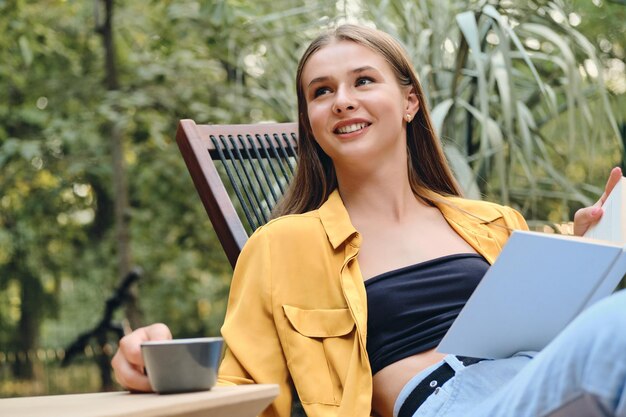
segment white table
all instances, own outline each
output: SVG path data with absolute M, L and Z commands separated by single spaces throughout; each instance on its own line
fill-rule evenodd
M 279 393 L 279 386 L 271 384 L 260 384 L 256 385 L 243 385 L 228 387 L 216 387 L 209 391 L 162 395 L 151 393 L 146 394 L 123 392 L 115 392 L 14 398 L 0 399 L 0 416 L 5 417 L 170 417 L 254 417 L 263 411 Z

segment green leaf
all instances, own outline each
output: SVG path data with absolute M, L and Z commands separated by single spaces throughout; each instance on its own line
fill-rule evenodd
M 34 158 L 41 155 L 41 150 L 39 142 L 31 141 L 21 141 L 19 149 L 20 154 L 25 160 L 30 161 Z
M 23 35 L 18 38 L 18 43 L 22 56 L 22 58 L 26 66 L 26 67 L 30 67 L 32 63 L 33 59 L 33 54 L 31 49 L 29 43 L 28 39 Z
M 440 136 L 442 131 L 443 123 L 448 113 L 454 102 L 453 98 L 449 98 L 444 100 L 437 105 L 432 109 L 430 114 L 433 126 L 438 137 Z
M 454 144 L 449 143 L 444 146 L 444 152 L 454 174 L 464 192 L 465 197 L 472 199 L 481 200 L 481 195 L 480 190 L 476 182 L 476 176 L 469 165 L 466 158 Z
M 506 130 L 509 134 L 512 134 L 513 126 L 513 120 L 512 97 L 513 93 L 509 76 L 511 72 L 506 65 L 504 57 L 501 51 L 497 51 L 492 55 L 491 60 L 492 71 L 496 81 L 502 105 L 501 107 L 504 115 L 504 119 Z
M 524 60 L 531 71 L 539 88 L 544 95 L 546 94 L 544 82 L 542 80 L 533 63 L 529 54 L 524 47 L 521 41 L 515 32 L 497 10 L 492 5 L 488 4 L 482 9 L 484 14 L 494 19 L 506 34 L 507 33 L 520 53 L 523 60 Z M 556 104 L 549 101 L 547 102 L 553 106 L 554 111 L 556 108 Z
M 496 171 L 501 182 L 500 187 L 501 199 L 504 204 L 508 204 L 509 199 L 509 195 L 507 183 L 507 177 L 505 154 L 505 143 L 500 129 L 496 121 L 487 115 L 486 116 L 476 108 L 461 98 L 456 101 L 463 107 L 470 112 L 475 119 L 480 122 L 482 128 L 481 132 L 489 141 L 481 144 L 481 159 L 494 158 L 496 166 Z
M 479 36 L 479 32 L 476 20 L 473 13 L 469 11 L 461 13 L 456 16 L 456 20 L 470 48 L 470 54 L 476 68 L 478 84 L 477 85 L 480 107 L 481 120 L 487 120 L 489 117 L 489 108 L 485 67 L 483 61 L 483 55 L 481 51 Z M 481 129 L 481 147 L 486 146 L 487 136 L 487 129 Z
M 527 106 L 523 102 L 518 100 L 516 103 L 517 109 L 519 129 L 522 139 L 522 148 L 525 158 L 530 161 L 532 157 L 533 149 L 532 130 L 536 128 L 536 124 L 533 116 Z

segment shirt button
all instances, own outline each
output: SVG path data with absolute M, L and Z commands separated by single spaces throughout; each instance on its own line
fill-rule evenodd
M 431 384 L 429 384 L 431 388 L 433 388 L 437 386 L 437 382 L 438 381 L 434 380 L 429 383 Z

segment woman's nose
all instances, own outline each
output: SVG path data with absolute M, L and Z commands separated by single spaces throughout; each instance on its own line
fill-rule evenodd
M 335 100 L 333 104 L 333 112 L 337 114 L 348 111 L 355 110 L 357 106 L 357 101 L 348 89 L 344 87 L 337 88 L 335 95 Z

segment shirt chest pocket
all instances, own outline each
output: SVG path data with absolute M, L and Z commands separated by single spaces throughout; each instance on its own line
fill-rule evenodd
M 348 368 L 356 344 L 355 325 L 351 314 L 348 308 L 336 309 L 303 309 L 283 304 L 287 324 L 281 333 L 281 338 L 289 369 L 296 389 L 302 403 L 317 403 L 333 405 L 339 405 Z

